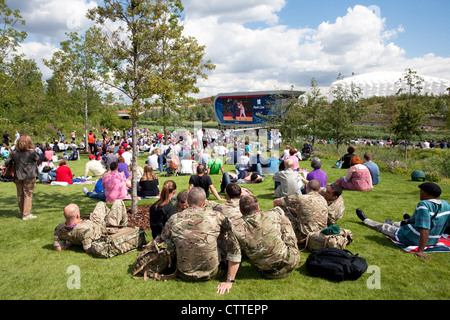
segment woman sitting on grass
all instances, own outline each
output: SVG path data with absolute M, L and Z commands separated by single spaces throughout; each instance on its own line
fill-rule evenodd
M 370 172 L 368 168 L 362 164 L 362 160 L 357 156 L 353 156 L 350 161 L 350 167 L 347 171 L 346 177 L 342 177 L 335 182 L 335 183 L 339 185 L 344 189 L 348 190 L 361 191 L 370 191 L 373 187 L 372 182 L 372 178 Z
M 172 180 L 167 180 L 163 185 L 160 198 L 150 207 L 150 225 L 153 239 L 160 235 L 166 223 L 173 214 L 175 214 L 175 208 L 171 201 L 175 197 L 177 188 L 176 183 Z
M 70 168 L 68 167 L 67 166 L 67 162 L 65 159 L 61 159 L 59 162 L 59 166 L 56 170 L 56 181 L 61 182 L 67 182 L 71 185 L 72 183 L 73 175 Z
M 123 173 L 124 174 L 126 179 L 128 179 L 130 176 L 129 168 L 125 161 L 125 160 L 122 156 L 118 156 L 118 171 Z
M 151 197 L 156 196 L 159 194 L 158 177 L 154 172 L 153 167 L 150 165 L 146 165 L 144 168 L 144 172 L 142 177 L 139 182 L 139 186 L 137 195 L 141 197 Z

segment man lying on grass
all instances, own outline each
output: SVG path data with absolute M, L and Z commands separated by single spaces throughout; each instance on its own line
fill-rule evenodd
M 356 209 L 357 216 L 362 220 L 363 224 L 406 245 L 411 245 L 418 246 L 418 250 L 415 254 L 415 257 L 420 257 L 431 260 L 424 252 L 426 246 L 436 245 L 436 244 L 448 225 L 450 220 L 450 205 L 445 200 L 438 200 L 441 193 L 441 189 L 437 184 L 430 182 L 419 184 L 420 192 L 420 200 L 411 218 L 406 214 L 403 216 L 405 221 L 392 223 L 389 218 L 383 223 L 376 222 L 368 218 L 360 208 Z
M 79 207 L 75 204 L 69 204 L 64 209 L 65 222 L 60 223 L 55 229 L 54 234 L 54 247 L 56 251 L 66 250 L 73 245 L 82 246 L 85 252 L 89 254 L 92 243 L 100 238 L 104 229 L 107 225 L 122 226 L 126 226 L 128 222 L 128 218 L 125 205 L 122 200 L 116 200 L 109 210 L 104 202 L 99 202 L 96 206 L 94 210 L 90 215 L 89 219 L 81 219 Z

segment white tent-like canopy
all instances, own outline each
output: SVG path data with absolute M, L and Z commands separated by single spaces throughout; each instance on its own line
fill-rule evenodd
M 333 90 L 340 84 L 345 89 L 350 90 L 352 83 L 361 89 L 361 93 L 360 98 L 369 98 L 375 96 L 379 96 L 384 97 L 397 94 L 400 88 L 404 88 L 403 93 L 407 93 L 409 89 L 404 80 L 402 81 L 405 73 L 399 72 L 377 72 L 375 73 L 369 73 L 355 76 L 336 81 L 332 83 L 329 89 L 329 97 L 330 101 L 333 100 Z M 425 76 L 418 74 L 416 74 L 424 80 L 421 85 L 423 88 L 420 94 L 431 94 L 435 95 L 446 94 L 447 90 L 450 86 L 450 80 L 435 77 Z

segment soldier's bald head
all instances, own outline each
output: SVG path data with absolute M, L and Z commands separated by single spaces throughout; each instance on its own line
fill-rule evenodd
M 308 186 L 309 191 L 313 191 L 317 192 L 319 191 L 321 186 L 320 185 L 319 181 L 315 180 L 311 180 L 309 181 L 307 186 Z
M 68 204 L 64 209 L 64 218 L 65 216 L 66 220 L 70 220 L 78 218 L 80 213 L 79 207 L 75 204 Z
M 197 187 L 193 187 L 189 192 L 188 197 L 188 201 L 189 207 L 202 207 L 206 199 L 206 194 L 203 188 Z

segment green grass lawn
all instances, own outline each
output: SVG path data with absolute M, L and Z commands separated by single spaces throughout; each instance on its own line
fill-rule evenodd
M 19 219 L 14 183 L 0 183 L 1 204 L 0 209 L 0 299 L 5 300 L 172 300 L 319 300 L 449 300 L 450 272 L 449 268 L 450 254 L 440 253 L 429 254 L 431 261 L 420 259 L 398 248 L 382 235 L 362 225 L 354 212 L 357 207 L 362 208 L 368 217 L 383 222 L 387 217 L 397 221 L 406 212 L 412 214 L 419 199 L 418 183 L 403 176 L 381 173 L 381 183 L 369 192 L 356 192 L 344 191 L 346 211 L 343 219 L 338 221 L 338 226 L 353 231 L 354 241 L 346 249 L 365 258 L 369 266 L 379 271 L 380 289 L 373 289 L 370 285 L 375 274 L 366 272 L 359 280 L 336 283 L 308 276 L 304 263 L 310 252 L 302 251 L 300 264 L 289 277 L 279 280 L 266 280 L 247 260 L 242 263 L 230 294 L 216 295 L 217 280 L 201 283 L 187 283 L 176 280 L 161 282 L 136 280 L 132 278 L 132 266 L 138 253 L 137 251 L 105 260 L 91 257 L 80 248 L 73 248 L 63 252 L 53 251 L 53 231 L 57 224 L 63 221 L 63 208 L 71 202 L 78 204 L 83 215 L 94 210 L 97 200 L 87 198 L 82 191 L 82 184 L 63 187 L 37 184 L 33 199 L 33 214 L 38 215 L 37 219 L 26 221 Z M 263 210 L 272 208 L 273 198 L 273 182 L 268 175 L 262 184 L 247 185 L 256 195 Z M 334 181 L 346 172 L 332 167 L 334 161 L 324 160 L 323 169 L 328 173 L 328 182 Z M 69 289 L 71 278 L 70 266 L 77 266 L 81 272 L 80 289 Z M 87 156 L 82 154 L 82 160 L 68 162 L 75 176 L 83 175 Z M 167 177 L 161 176 L 160 183 L 171 178 L 177 183 L 178 191 L 187 190 L 189 176 Z M 441 198 L 449 200 L 450 186 L 442 185 L 443 193 Z M 211 176 L 217 190 L 221 176 Z M 155 200 L 141 200 L 140 205 L 152 204 Z M 143 166 L 147 155 L 141 155 L 138 160 Z M 309 169 L 309 162 L 301 162 L 301 166 Z M 232 172 L 232 166 L 226 166 L 226 170 Z M 151 233 L 147 232 L 147 240 L 151 240 Z M 210 200 L 216 199 L 211 195 Z

